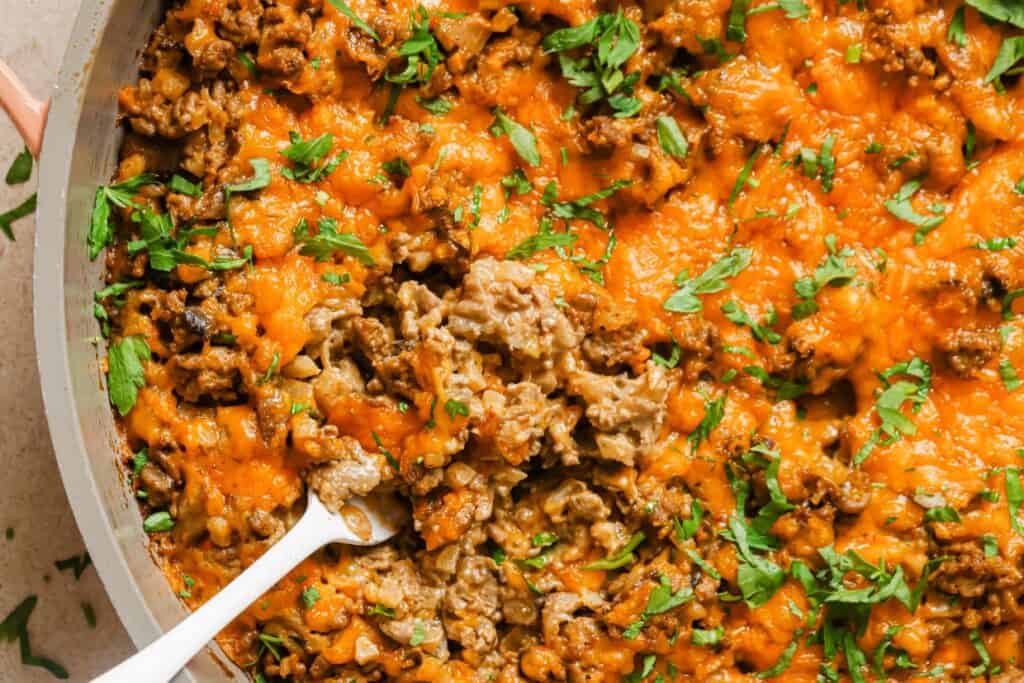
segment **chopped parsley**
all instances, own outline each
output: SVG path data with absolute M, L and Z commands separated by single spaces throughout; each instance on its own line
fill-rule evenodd
M 786 671 L 790 665 L 798 646 L 798 638 L 794 638 L 783 651 L 773 666 L 754 675 L 759 679 L 766 679 L 778 677 Z M 798 631 L 797 636 L 802 635 Z
M 688 436 L 687 441 L 690 445 L 693 452 L 696 452 L 701 443 L 707 440 L 714 428 L 718 426 L 723 418 L 727 394 L 725 394 L 714 400 L 705 400 L 704 406 L 705 410 L 705 414 L 693 432 Z
M 175 523 L 169 512 L 165 511 L 158 511 L 147 516 L 143 523 L 144 532 L 153 533 L 168 532 L 174 528 Z
M 731 208 L 743 190 L 751 180 L 750 176 L 753 170 L 754 165 L 761 152 L 761 146 L 757 145 L 744 164 L 729 195 L 727 203 Z
M 494 112 L 495 120 L 491 127 L 491 133 L 496 137 L 507 135 L 511 144 L 520 158 L 532 167 L 540 166 L 541 158 L 537 148 L 536 138 L 530 130 L 505 114 L 500 108 L 496 108 Z
M 652 352 L 651 359 L 656 365 L 670 369 L 677 367 L 681 359 L 682 353 L 682 347 L 673 340 L 669 357 L 665 358 L 656 352 Z
M 719 644 L 722 640 L 724 636 L 724 626 L 719 626 L 713 629 L 693 629 L 691 633 L 691 643 L 696 646 L 705 647 L 713 647 Z
M 903 435 L 912 435 L 916 433 L 916 424 L 902 413 L 902 405 L 909 400 L 914 413 L 918 412 L 926 400 L 931 387 L 931 366 L 926 362 L 917 357 L 895 365 L 878 375 L 884 387 L 876 400 L 875 410 L 881 421 L 880 426 L 875 429 L 853 458 L 853 464 L 861 464 L 878 445 L 888 445 L 901 439 Z M 893 382 L 889 380 L 898 375 L 910 378 Z
M 743 247 L 734 247 L 729 253 L 710 266 L 700 275 L 690 278 L 688 270 L 682 271 L 675 279 L 674 283 L 679 289 L 664 302 L 663 307 L 667 311 L 681 313 L 697 313 L 704 308 L 699 296 L 722 291 L 728 287 L 726 280 L 736 276 L 750 265 L 753 254 L 751 249 Z
M 1002 359 L 999 365 L 999 373 L 1004 386 L 1008 392 L 1013 392 L 1021 387 L 1022 381 L 1009 359 Z
M 728 320 L 738 325 L 749 327 L 755 339 L 759 341 L 775 345 L 781 341 L 781 336 L 770 328 L 777 322 L 777 314 L 773 307 L 770 307 L 768 312 L 765 316 L 762 323 L 757 322 L 734 301 L 730 300 L 722 305 L 721 310 Z
M 145 386 L 145 376 L 143 362 L 150 360 L 151 350 L 142 336 L 130 336 L 110 345 L 108 352 L 108 390 L 111 402 L 117 409 L 121 416 L 126 416 L 134 406 L 138 395 L 138 390 Z
M 306 609 L 312 609 L 321 598 L 320 594 L 316 587 L 310 587 L 303 590 L 301 594 L 301 599 L 303 604 Z
M 305 219 L 301 219 L 299 223 L 293 231 L 293 235 L 297 243 L 302 243 L 300 254 L 313 257 L 319 262 L 331 260 L 336 253 L 340 252 L 355 259 L 366 266 L 373 266 L 375 262 L 367 246 L 355 235 L 351 233 L 339 233 L 337 229 L 338 223 L 337 219 L 330 217 L 321 217 L 317 224 L 318 234 L 311 235 Z
M 304 183 L 314 183 L 331 174 L 343 160 L 344 156 L 337 156 L 325 161 L 325 157 L 329 154 L 333 146 L 333 137 L 329 132 L 309 140 L 304 140 L 296 131 L 289 131 L 289 137 L 291 144 L 281 151 L 281 155 L 293 162 L 293 167 L 282 169 L 281 174 L 288 179 Z
M 648 596 L 646 605 L 640 616 L 639 620 L 630 624 L 623 632 L 623 637 L 628 640 L 632 640 L 639 636 L 640 632 L 651 617 L 662 614 L 691 601 L 694 597 L 692 589 L 688 586 L 683 586 L 680 590 L 673 592 L 669 578 L 662 574 L 659 579 L 658 585 L 653 588 Z
M 946 36 L 947 42 L 961 48 L 966 47 L 965 10 L 965 6 L 960 6 L 955 12 L 948 28 Z
M 562 73 L 570 84 L 581 90 L 576 102 L 583 107 L 605 101 L 617 119 L 635 116 L 643 105 L 634 95 L 634 89 L 641 76 L 640 72 L 623 73 L 623 66 L 641 45 L 640 27 L 625 16 L 621 6 L 615 14 L 602 14 L 579 26 L 557 30 L 545 36 L 541 45 L 547 53 L 559 53 L 559 62 Z M 574 58 L 564 53 L 580 48 L 590 48 L 584 56 Z
M 194 198 L 198 198 L 202 196 L 203 192 L 201 185 L 193 182 L 178 174 L 174 174 L 168 184 L 168 189 L 173 192 L 186 195 Z
M 927 509 L 924 516 L 925 521 L 936 522 L 950 522 L 961 523 L 961 517 L 955 508 L 948 506 Z
M 803 175 L 813 180 L 820 177 L 820 181 L 823 191 L 827 193 L 833 189 L 836 163 L 833 151 L 835 140 L 835 135 L 828 135 L 822 143 L 820 151 L 816 151 L 811 148 L 802 147 L 796 159 L 800 162 Z
M 808 385 L 772 375 L 764 369 L 760 367 L 751 365 L 752 366 L 744 366 L 743 370 L 746 374 L 760 381 L 764 387 L 775 391 L 777 400 L 788 400 L 796 398 L 806 393 L 808 389 Z
M 424 6 L 419 6 L 410 16 L 410 37 L 399 47 L 397 55 L 406 59 L 405 69 L 396 74 L 389 73 L 385 75 L 386 80 L 398 86 L 424 85 L 429 83 L 437 67 L 444 59 L 444 54 L 430 28 L 430 17 Z
M 662 116 L 656 119 L 656 131 L 659 144 L 663 151 L 671 156 L 682 159 L 686 157 L 688 152 L 688 143 L 680 128 L 676 119 L 670 116 Z
M 747 12 L 747 16 L 751 16 L 762 13 L 776 10 L 780 10 L 784 12 L 784 16 L 788 19 L 806 21 L 810 14 L 810 8 L 805 4 L 803 0 L 779 0 L 776 2 L 770 2 L 752 9 Z
M 228 195 L 235 193 L 252 191 L 265 188 L 271 183 L 271 176 L 269 168 L 269 161 L 262 158 L 251 158 L 250 163 L 253 170 L 253 174 L 249 179 L 236 183 L 227 185 L 225 190 Z
M 95 260 L 104 247 L 112 243 L 114 235 L 114 228 L 111 222 L 112 207 L 125 208 L 140 208 L 133 200 L 141 187 L 157 183 L 156 177 L 150 174 L 142 174 L 119 183 L 108 186 L 100 186 L 95 193 L 90 223 L 90 228 L 87 239 L 90 260 Z
M 400 472 L 400 464 L 397 459 L 384 445 L 380 437 L 375 431 L 371 431 L 371 436 L 381 454 L 383 455 L 388 463 L 396 472 Z
M 424 625 L 420 619 L 416 619 L 414 623 L 412 634 L 408 644 L 412 647 L 416 647 L 423 643 L 425 636 L 425 629 Z
M 583 570 L 612 570 L 621 568 L 630 565 L 636 560 L 636 556 L 634 552 L 646 538 L 644 532 L 638 531 L 632 535 L 625 545 L 615 553 L 602 559 L 587 564 L 583 566 Z
M 893 197 L 885 202 L 885 208 L 895 217 L 913 225 L 917 228 L 913 238 L 915 244 L 922 244 L 926 235 L 940 225 L 946 219 L 943 210 L 938 210 L 940 205 L 931 205 L 930 210 L 937 215 L 925 216 L 918 213 L 911 204 L 911 198 L 917 193 L 921 186 L 921 179 L 915 179 L 909 181 L 902 186 Z
M 551 209 L 551 214 L 556 218 L 567 220 L 579 219 L 587 221 L 602 229 L 608 229 L 607 220 L 603 214 L 590 206 L 596 202 L 607 199 L 620 190 L 633 184 L 633 181 L 620 179 L 613 182 L 608 186 L 596 192 L 567 201 L 558 201 L 556 197 L 557 189 L 553 182 L 547 185 L 541 199 L 541 203 Z
M 1013 248 L 1017 246 L 1018 242 L 1017 238 L 1006 236 L 1008 237 L 998 237 L 976 242 L 973 246 L 978 249 L 990 251 L 1001 251 Z
M 381 40 L 380 36 L 363 20 L 359 18 L 349 6 L 342 0 L 328 0 L 331 5 L 352 22 L 352 24 L 379 43 Z
M 816 295 L 826 286 L 839 287 L 848 283 L 856 274 L 856 267 L 846 265 L 846 258 L 853 256 L 853 250 L 846 246 L 841 250 L 837 250 L 834 235 L 830 235 L 825 238 L 827 253 L 825 260 L 817 266 L 812 276 L 805 276 L 797 280 L 794 284 L 794 289 L 801 300 L 793 307 L 791 314 L 795 320 L 803 319 L 817 312 L 819 308 L 815 300 Z
M 1004 39 L 997 54 L 996 58 L 984 80 L 986 84 L 994 82 L 997 90 L 1002 91 L 1001 77 L 1018 71 L 1014 68 L 1024 57 L 1024 36 L 1013 36 Z
M 391 608 L 377 604 L 374 604 L 367 612 L 367 616 L 381 616 L 392 620 L 396 615 L 395 610 Z
M 559 539 L 558 535 L 551 532 L 539 532 L 533 536 L 531 540 L 533 547 L 542 548 L 556 544 Z
M 416 101 L 420 106 L 430 113 L 439 116 L 444 115 L 450 112 L 454 105 L 450 100 L 443 97 L 437 97 L 433 99 L 425 99 L 417 96 Z
M 686 519 L 673 518 L 673 525 L 676 538 L 681 541 L 689 540 L 694 537 L 699 529 L 704 516 L 704 511 L 699 499 L 693 498 L 690 505 L 690 518 Z

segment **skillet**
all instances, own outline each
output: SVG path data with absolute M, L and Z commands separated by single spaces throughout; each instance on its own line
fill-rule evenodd
M 92 314 L 92 293 L 101 283 L 103 262 L 88 260 L 86 236 L 95 188 L 109 180 L 115 168 L 121 139 L 117 123 L 117 90 L 137 75 L 139 53 L 162 13 L 160 0 L 84 0 L 74 26 L 50 103 L 35 100 L 0 61 L 0 102 L 11 116 L 30 149 L 40 158 L 37 222 L 33 283 L 35 340 L 43 397 L 51 436 L 63 482 L 80 531 L 116 611 L 136 645 L 142 648 L 186 615 L 150 553 L 141 519 L 115 455 L 120 449 L 118 435 L 101 378 L 102 349 L 94 343 L 98 330 Z M 174 683 L 217 683 L 248 680 L 213 644 L 207 654 L 196 657 Z

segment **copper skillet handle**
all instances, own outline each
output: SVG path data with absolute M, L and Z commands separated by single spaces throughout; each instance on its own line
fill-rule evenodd
M 35 98 L 4 61 L 0 60 L 0 104 L 11 119 L 32 155 L 38 159 L 42 143 L 43 134 L 49 108 L 49 102 Z

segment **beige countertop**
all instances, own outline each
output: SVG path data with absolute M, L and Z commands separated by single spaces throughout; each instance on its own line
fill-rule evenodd
M 40 599 L 28 626 L 34 652 L 62 663 L 75 683 L 87 681 L 129 654 L 133 649 L 92 566 L 76 581 L 71 572 L 57 572 L 53 562 L 85 551 L 62 486 L 50 442 L 39 388 L 32 325 L 32 273 L 33 243 L 37 227 L 31 217 L 15 223 L 16 243 L 0 236 L 0 423 L 0 569 L 0 620 L 28 595 L 35 594 Z M 44 97 L 53 84 L 80 0 L 0 0 L 0 56 L 23 78 L 34 93 Z M 0 643 L 0 683 L 41 683 L 56 680 L 43 669 L 22 667 L 17 644 Z M 0 175 L 23 146 L 12 127 L 0 113 Z M 11 189 L 0 182 L 0 212 L 12 208 L 35 190 L 36 173 L 28 183 Z M 96 614 L 96 628 L 88 627 L 81 603 L 90 603 Z M 13 538 L 8 540 L 5 531 L 13 528 Z

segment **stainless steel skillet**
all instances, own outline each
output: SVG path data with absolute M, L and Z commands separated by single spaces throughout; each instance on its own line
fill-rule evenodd
M 138 56 L 163 11 L 160 0 L 83 0 L 59 74 L 43 136 L 41 131 L 47 107 L 8 87 L 4 108 L 19 116 L 27 142 L 42 136 L 34 273 L 34 316 L 38 363 L 47 418 L 62 478 L 79 528 L 117 612 L 136 645 L 143 647 L 186 615 L 151 556 L 139 515 L 117 462 L 118 437 L 106 396 L 100 364 L 104 352 L 91 342 L 98 332 L 92 313 L 92 294 L 101 281 L 102 263 L 88 261 L 85 243 L 94 188 L 112 177 L 120 141 L 116 121 L 118 88 L 136 79 Z M 219 683 L 247 678 L 220 654 L 197 657 L 175 683 Z M 11 85 L 10 72 L 0 71 L 0 81 Z

